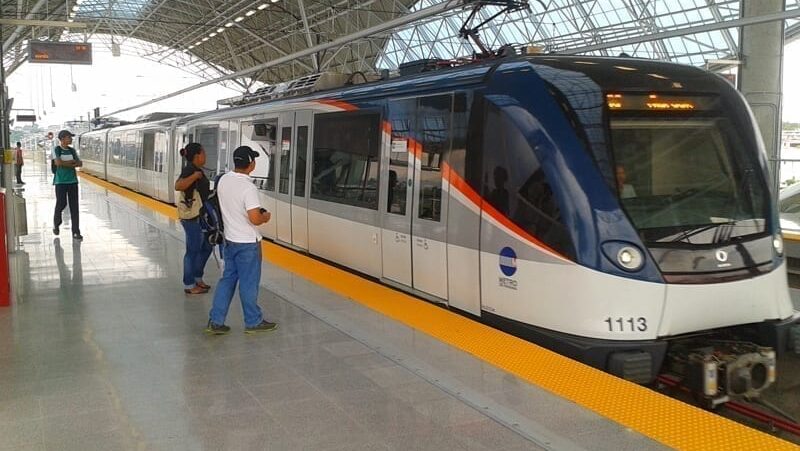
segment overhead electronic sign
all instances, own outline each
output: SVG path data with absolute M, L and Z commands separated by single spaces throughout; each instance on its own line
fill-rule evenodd
M 46 42 L 42 41 L 29 41 L 28 58 L 28 62 L 33 63 L 81 64 L 92 65 L 92 43 L 86 43 Z

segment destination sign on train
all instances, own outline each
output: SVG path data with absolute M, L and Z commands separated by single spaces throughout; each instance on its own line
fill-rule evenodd
M 75 43 L 53 42 L 29 41 L 28 62 L 33 63 L 72 64 L 79 64 L 92 65 L 92 43 Z
M 606 95 L 608 109 L 615 110 L 654 111 L 680 111 L 711 110 L 716 108 L 716 98 L 709 96 L 684 96 L 680 97 L 668 95 L 650 94 L 638 94 L 610 93 Z

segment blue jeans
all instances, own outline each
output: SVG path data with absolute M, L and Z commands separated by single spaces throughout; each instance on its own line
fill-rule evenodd
M 237 243 L 226 241 L 224 256 L 224 269 L 222 277 L 218 282 L 209 316 L 210 321 L 218 326 L 224 324 L 238 281 L 239 287 L 239 293 L 244 317 L 245 327 L 252 327 L 261 323 L 263 319 L 262 311 L 257 302 L 260 281 L 262 260 L 260 243 Z
M 180 221 L 185 231 L 186 237 L 186 251 L 183 264 L 184 268 L 183 282 L 186 289 L 190 289 L 198 282 L 202 280 L 205 266 L 213 249 L 201 227 L 199 219 L 192 220 L 182 220 Z

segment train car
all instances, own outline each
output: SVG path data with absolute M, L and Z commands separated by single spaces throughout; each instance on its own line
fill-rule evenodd
M 755 396 L 775 379 L 775 351 L 800 350 L 800 331 L 787 288 L 787 277 L 777 211 L 771 200 L 763 145 L 746 102 L 726 80 L 696 68 L 646 60 L 619 58 L 543 56 L 505 59 L 194 115 L 171 124 L 178 142 L 200 141 L 209 153 L 212 173 L 229 170 L 230 150 L 243 143 L 261 152 L 254 180 L 273 219 L 261 229 L 265 237 L 367 274 L 398 288 L 458 310 L 601 369 L 638 382 L 651 382 L 666 366 L 683 375 L 692 389 L 716 402 L 729 396 Z M 134 175 L 112 177 L 111 169 L 128 151 L 110 152 L 107 178 L 123 185 Z M 123 127 L 108 134 L 120 137 L 132 129 Z M 174 153 L 173 180 L 181 167 Z

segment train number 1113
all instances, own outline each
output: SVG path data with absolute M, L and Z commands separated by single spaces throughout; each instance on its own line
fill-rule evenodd
M 635 317 L 615 317 L 617 318 L 607 317 L 604 321 L 608 326 L 608 332 L 645 332 L 647 329 L 647 320 L 643 317 L 633 318 Z

